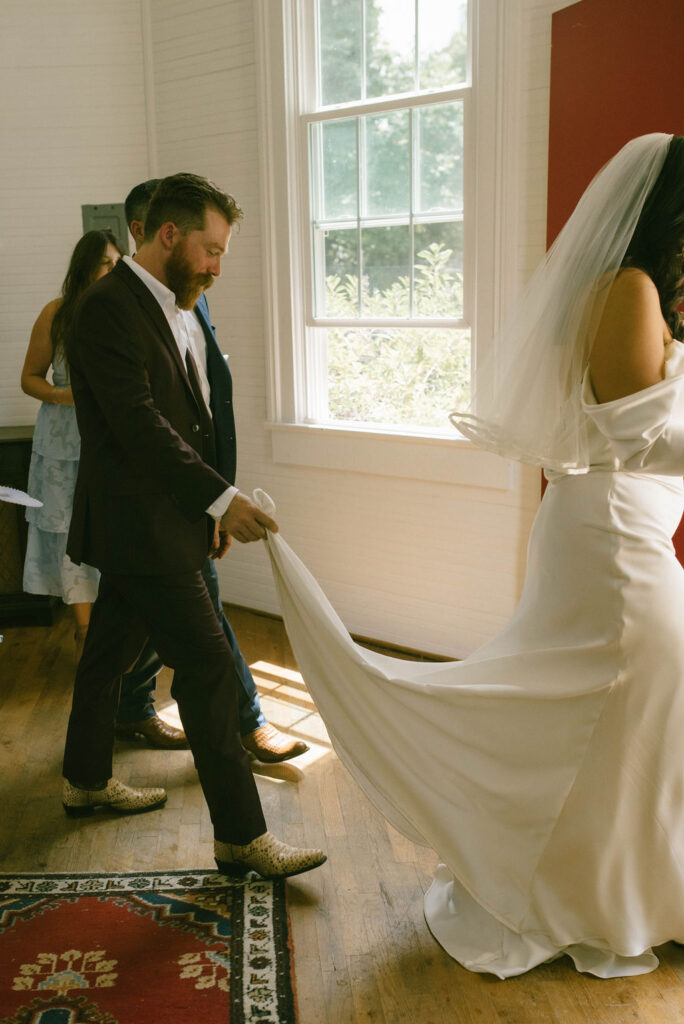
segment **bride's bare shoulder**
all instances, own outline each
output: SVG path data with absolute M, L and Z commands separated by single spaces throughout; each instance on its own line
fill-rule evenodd
M 651 386 L 664 378 L 666 329 L 655 284 L 645 272 L 636 268 L 625 268 L 618 273 L 608 290 L 590 358 L 590 372 L 595 395 L 600 402 L 612 401 Z

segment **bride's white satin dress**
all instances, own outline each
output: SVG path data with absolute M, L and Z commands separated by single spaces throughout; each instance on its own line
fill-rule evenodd
M 526 582 L 519 606 L 505 629 L 463 662 L 418 664 L 368 652 L 354 643 L 313 578 L 279 535 L 269 535 L 268 544 L 286 626 L 302 674 L 330 733 L 335 750 L 372 802 L 404 835 L 437 851 L 442 861 L 425 899 L 425 917 L 433 934 L 450 955 L 471 970 L 509 977 L 566 952 L 580 969 L 605 978 L 649 972 L 659 963 L 651 948 L 672 939 L 684 940 L 684 575 L 670 542 L 684 508 L 684 344 L 668 345 L 665 380 L 625 399 L 597 405 L 587 378 L 583 384 L 583 403 L 593 456 L 589 474 L 552 477 L 531 533 Z

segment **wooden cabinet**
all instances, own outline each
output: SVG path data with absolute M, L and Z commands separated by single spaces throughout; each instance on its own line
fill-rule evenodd
M 60 602 L 56 597 L 24 594 L 22 584 L 23 568 L 26 545 L 27 527 L 24 507 L 0 501 L 0 622 L 7 624 L 11 622 L 29 622 L 47 625 L 52 623 L 55 609 Z M 0 484 L 25 490 L 27 486 L 33 431 L 33 426 L 0 427 Z

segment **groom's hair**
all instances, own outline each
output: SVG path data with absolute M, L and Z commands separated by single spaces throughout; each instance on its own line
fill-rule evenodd
M 203 177 L 185 172 L 166 177 L 160 181 L 151 198 L 145 219 L 145 242 L 151 241 L 164 223 L 171 222 L 184 234 L 194 230 L 203 230 L 205 226 L 206 212 L 207 208 L 214 208 L 231 226 L 242 218 L 243 212 L 234 198 Z
M 130 230 L 131 223 L 135 220 L 144 223 L 149 204 L 153 194 L 162 179 L 157 178 L 153 178 L 139 184 L 134 187 L 129 193 L 125 200 L 125 215 L 127 224 Z

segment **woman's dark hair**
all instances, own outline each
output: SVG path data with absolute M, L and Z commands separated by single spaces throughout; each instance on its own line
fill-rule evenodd
M 76 244 L 69 266 L 66 277 L 61 286 L 61 300 L 53 317 L 50 331 L 53 352 L 63 352 L 68 328 L 73 321 L 77 303 L 90 284 L 108 245 L 112 244 L 122 257 L 125 251 L 112 231 L 86 231 Z
M 61 286 L 61 300 L 53 317 L 50 329 L 50 336 L 53 352 L 63 352 L 68 330 L 74 319 L 74 313 L 79 300 L 92 281 L 108 245 L 112 244 L 122 257 L 125 251 L 112 231 L 86 231 L 76 244 L 69 266 L 66 277 Z
M 663 316 L 674 338 L 684 339 L 684 327 L 677 309 L 684 297 L 684 137 L 672 136 L 662 168 L 645 203 L 621 266 L 639 268 L 649 275 L 657 287 Z
M 54 316 L 51 327 L 51 338 L 54 352 L 63 351 L 66 332 L 73 319 L 73 315 L 79 298 L 92 281 L 95 273 L 103 258 L 108 244 L 112 244 L 120 254 L 124 256 L 124 250 L 112 232 L 105 230 L 92 230 L 85 233 L 78 241 L 73 251 L 61 291 L 62 300 Z

